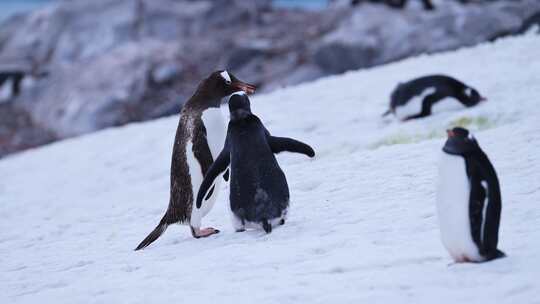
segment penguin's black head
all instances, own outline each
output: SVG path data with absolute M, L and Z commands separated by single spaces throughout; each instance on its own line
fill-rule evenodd
M 466 129 L 461 127 L 456 127 L 450 130 L 447 130 L 447 134 L 448 138 L 443 149 L 446 152 L 450 154 L 463 155 L 467 154 L 474 151 L 478 148 L 478 144 L 476 140 L 472 134 Z
M 254 93 L 256 88 L 255 86 L 241 81 L 237 78 L 231 73 L 225 70 L 220 70 L 214 72 L 199 85 L 198 92 L 205 96 L 210 96 L 210 100 L 214 103 L 213 106 L 219 106 L 223 98 L 233 93 L 238 91 L 242 91 L 248 94 Z
M 235 121 L 247 118 L 251 114 L 250 102 L 248 96 L 244 92 L 241 91 L 234 93 L 229 99 L 230 120 Z
M 464 94 L 468 100 L 469 106 L 472 106 L 477 104 L 482 101 L 484 101 L 487 99 L 483 97 L 482 97 L 476 89 L 469 87 L 468 87 L 464 90 Z

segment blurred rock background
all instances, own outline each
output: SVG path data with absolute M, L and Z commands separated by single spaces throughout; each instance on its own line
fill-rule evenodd
M 192 93 L 198 82 L 213 70 L 226 68 L 241 79 L 258 85 L 263 92 L 351 70 L 370 67 L 424 53 L 438 52 L 476 44 L 518 31 L 525 20 L 540 10 L 540 0 L 471 1 L 465 5 L 456 0 L 434 0 L 435 10 L 425 11 L 419 1 L 411 0 L 404 9 L 391 8 L 376 1 L 358 1 L 359 5 L 351 6 L 351 1 L 327 1 L 215 0 L 28 0 L 27 5 L 39 5 L 39 9 L 12 14 L 4 4 L 0 9 L 0 83 L 0 156 L 57 140 L 135 121 L 147 120 L 178 113 L 183 103 Z

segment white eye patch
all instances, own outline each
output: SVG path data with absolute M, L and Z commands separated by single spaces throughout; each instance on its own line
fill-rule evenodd
M 471 140 L 475 140 L 475 139 L 472 133 L 469 133 L 468 138 Z
M 231 82 L 231 79 L 229 73 L 226 71 L 224 71 L 220 73 L 220 76 L 224 79 L 225 79 L 226 82 Z
M 464 90 L 465 95 L 469 96 L 470 98 L 472 95 L 472 89 L 470 88 L 468 88 Z

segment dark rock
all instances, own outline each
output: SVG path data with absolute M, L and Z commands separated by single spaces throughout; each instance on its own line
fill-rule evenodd
M 371 5 L 364 5 L 360 6 L 334 30 L 322 37 L 314 53 L 314 61 L 326 73 L 339 73 L 353 69 L 365 68 L 398 60 L 406 57 L 415 55 L 456 49 L 465 46 L 471 46 L 481 42 L 488 41 L 496 35 L 506 32 L 512 32 L 519 28 L 529 11 L 535 11 L 540 9 L 540 2 L 532 0 L 491 2 L 480 5 L 463 6 L 456 2 L 449 2 L 439 3 L 436 10 L 428 12 L 414 10 L 396 11 L 383 6 Z
M 2 102 L 0 106 L 0 158 L 4 155 L 18 151 L 25 150 L 34 147 L 49 143 L 57 139 L 53 132 L 34 123 L 28 113 L 17 107 L 11 102 Z
M 353 9 L 348 5 L 334 5 L 323 11 L 273 9 L 270 0 L 245 1 L 241 0 L 69 0 L 59 0 L 44 9 L 10 18 L 0 26 L 0 65 L 16 61 L 25 62 L 34 78 L 33 85 L 22 87 L 20 94 L 4 107 L 4 118 L 13 110 L 13 117 L 21 117 L 16 123 L 0 120 L 0 127 L 6 130 L 0 139 L 5 147 L 0 154 L 13 151 L 13 147 L 25 147 L 95 131 L 104 128 L 178 113 L 184 101 L 190 96 L 200 80 L 216 69 L 228 68 L 240 78 L 258 85 L 261 92 L 353 69 L 368 67 L 419 54 L 453 49 L 482 42 L 502 31 L 516 31 L 531 12 L 540 10 L 540 2 L 533 0 L 500 1 L 463 7 L 455 2 L 438 1 L 432 13 L 411 6 L 405 10 L 396 10 L 380 5 L 364 4 Z M 24 142 L 28 144 L 8 144 L 17 141 Z M 42 133 L 43 140 L 35 140 Z

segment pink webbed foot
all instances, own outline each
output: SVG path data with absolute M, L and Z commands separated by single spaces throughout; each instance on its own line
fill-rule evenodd
M 202 229 L 191 227 L 192 234 L 194 238 L 202 238 L 207 237 L 220 232 L 219 230 L 211 227 L 206 228 Z

